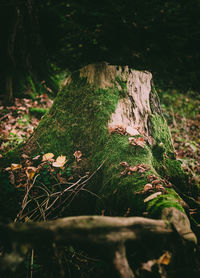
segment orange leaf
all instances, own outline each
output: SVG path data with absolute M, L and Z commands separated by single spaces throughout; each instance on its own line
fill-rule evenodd
M 20 164 L 11 164 L 11 169 L 12 171 L 22 168 L 22 165 Z
M 47 153 L 43 155 L 42 160 L 43 161 L 51 160 L 54 156 L 54 154 L 52 153 Z
M 168 265 L 170 262 L 171 258 L 171 254 L 167 251 L 158 259 L 158 264 Z
M 67 156 L 58 156 L 58 157 L 55 162 L 54 161 L 52 165 L 55 167 L 63 167 L 66 162 L 67 162 L 66 157 Z
M 37 170 L 37 168 L 33 167 L 27 167 L 25 171 L 26 174 L 29 180 L 33 179 L 34 176 Z

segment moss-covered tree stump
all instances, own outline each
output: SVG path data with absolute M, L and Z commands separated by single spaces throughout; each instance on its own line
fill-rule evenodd
M 82 191 L 71 206 L 72 210 L 68 214 L 81 214 L 90 213 L 103 214 L 111 216 L 134 216 L 144 214 L 152 218 L 164 218 L 169 220 L 183 237 L 195 241 L 195 237 L 190 228 L 189 222 L 184 210 L 184 203 L 173 188 L 173 184 L 182 190 L 186 185 L 186 179 L 175 156 L 170 133 L 168 127 L 161 110 L 158 97 L 152 81 L 151 73 L 144 71 L 137 71 L 129 68 L 110 65 L 106 63 L 89 65 L 76 72 L 66 79 L 50 111 L 44 116 L 35 132 L 23 148 L 23 153 L 36 155 L 42 152 L 50 152 L 56 155 L 66 155 L 69 159 L 77 149 L 83 154 L 82 159 L 73 166 L 83 173 L 95 171 L 100 165 L 103 165 L 88 185 L 88 191 Z M 92 192 L 98 195 L 99 199 L 93 199 L 89 201 L 92 195 L 87 192 Z

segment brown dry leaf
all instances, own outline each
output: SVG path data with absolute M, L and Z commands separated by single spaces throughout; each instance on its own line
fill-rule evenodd
M 47 153 L 43 155 L 42 160 L 43 161 L 51 160 L 54 156 L 54 154 L 52 153 Z
M 3 157 L 0 153 L 0 159 Z
M 126 129 L 124 126 L 116 125 L 112 126 L 109 126 L 109 132 L 110 134 L 115 133 L 121 134 L 122 135 L 126 135 L 127 134 Z
M 134 140 L 135 138 L 133 137 L 129 137 L 128 139 L 130 144 L 133 145 L 135 145 Z
M 140 137 L 136 138 L 135 139 L 135 144 L 143 148 L 144 148 L 145 142 L 144 138 Z
M 145 142 L 144 138 L 140 137 L 136 138 L 132 137 L 129 137 L 129 143 L 134 146 L 136 145 L 141 147 L 144 148 Z
M 15 183 L 15 177 L 13 173 L 14 172 L 10 172 L 9 176 L 10 182 L 10 183 L 14 185 Z
M 126 175 L 128 171 L 126 167 L 126 169 L 124 171 L 120 172 L 121 177 L 122 176 Z
M 171 255 L 167 250 L 157 261 L 158 264 L 168 265 L 170 263 L 171 259 Z
M 12 171 L 22 168 L 22 165 L 20 164 L 11 164 L 11 169 Z
M 60 183 L 63 184 L 67 183 L 67 180 L 65 178 L 61 177 L 60 173 L 57 173 L 57 177 Z
M 40 155 L 38 155 L 33 158 L 32 159 L 32 160 L 36 160 L 40 158 Z
M 21 157 L 25 159 L 29 158 L 29 156 L 25 154 L 22 154 Z
M 75 151 L 74 154 L 73 154 L 76 160 L 79 161 L 81 160 L 82 152 L 80 151 Z
M 162 184 L 157 184 L 156 186 L 156 190 L 159 191 L 166 192 L 166 191 Z
M 157 260 L 153 259 L 155 260 L 150 260 L 145 263 L 142 264 L 142 269 L 148 271 L 148 272 L 152 272 L 152 268 L 157 262 Z
M 37 170 L 37 168 L 33 167 L 27 167 L 25 171 L 26 174 L 29 180 L 33 179 L 34 176 Z
M 138 170 L 138 166 L 130 166 L 128 169 L 132 172 L 136 172 Z
M 66 162 L 67 162 L 66 157 L 67 156 L 58 156 L 58 157 L 55 162 L 54 161 L 52 165 L 55 167 L 63 167 Z
M 148 181 L 152 182 L 154 180 L 159 178 L 155 175 L 148 175 L 147 180 L 148 178 Z
M 160 184 L 162 182 L 159 180 L 153 180 L 152 183 L 152 185 Z
M 144 187 L 143 191 L 146 192 L 152 189 L 152 185 L 150 184 L 146 184 Z
M 128 167 L 130 165 L 125 161 L 124 161 L 120 163 L 121 166 Z

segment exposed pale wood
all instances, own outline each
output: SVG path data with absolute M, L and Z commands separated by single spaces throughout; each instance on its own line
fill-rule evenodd
M 127 133 L 133 136 L 136 135 L 141 134 L 148 137 L 149 136 L 148 125 L 147 123 L 149 114 L 151 114 L 150 104 L 149 102 L 151 90 L 151 81 L 152 77 L 151 73 L 147 72 L 137 71 L 133 70 L 129 70 L 127 82 L 127 93 L 125 97 L 120 100 L 117 106 L 116 110 L 111 116 L 111 118 L 108 124 L 109 128 L 113 128 L 119 126 L 126 130 Z

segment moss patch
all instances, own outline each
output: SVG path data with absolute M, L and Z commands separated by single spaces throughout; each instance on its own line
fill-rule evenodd
M 185 211 L 181 205 L 181 199 L 176 192 L 172 189 L 167 189 L 167 194 L 160 195 L 156 197 L 156 198 L 148 202 L 147 207 L 148 216 L 154 218 L 160 218 L 162 211 L 164 208 L 173 207 L 183 212 Z
M 39 125 L 31 141 L 31 146 L 35 153 L 43 151 L 44 152 L 50 151 L 57 155 L 63 154 L 70 155 L 77 149 L 81 150 L 84 155 L 91 158 L 96 152 L 97 145 L 96 143 L 98 137 L 98 147 L 99 149 L 99 144 L 103 146 L 106 141 L 108 136 L 107 123 L 110 117 L 110 114 L 115 110 L 119 97 L 119 92 L 116 88 L 107 90 L 97 89 L 87 83 L 85 79 L 82 78 L 70 84 L 60 92 L 49 112 L 45 116 Z

